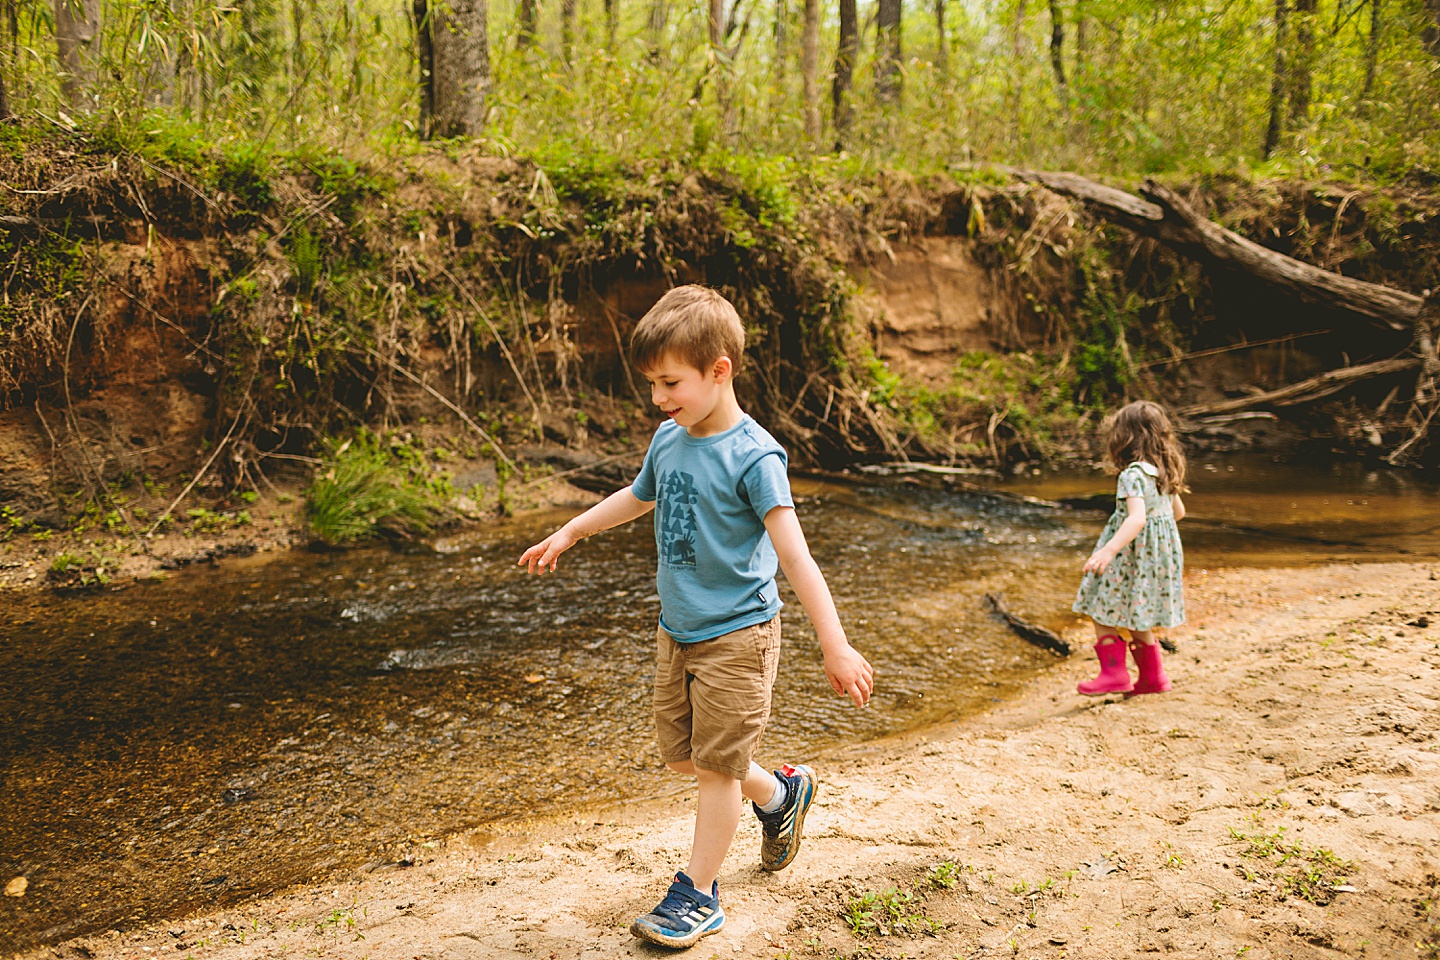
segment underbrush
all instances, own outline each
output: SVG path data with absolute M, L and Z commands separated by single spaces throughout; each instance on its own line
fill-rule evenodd
M 376 435 L 361 430 L 352 440 L 328 444 L 330 452 L 308 490 L 306 514 L 312 532 L 319 541 L 331 546 L 348 546 L 371 538 L 407 539 L 431 530 L 441 514 L 441 503 L 433 487 Z

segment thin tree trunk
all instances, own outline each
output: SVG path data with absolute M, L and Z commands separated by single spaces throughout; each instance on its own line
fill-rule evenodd
M 832 88 L 833 122 L 836 134 L 836 150 L 842 149 L 853 122 L 853 105 L 851 101 L 854 68 L 858 55 L 858 14 L 855 0 L 839 0 L 839 35 Z
M 1369 0 L 1371 17 L 1366 49 L 1364 78 L 1359 100 L 1359 110 L 1362 116 L 1367 112 L 1369 99 L 1373 88 L 1378 66 L 1378 60 L 1382 31 L 1382 0 Z
M 1312 99 L 1312 78 L 1315 53 L 1315 27 L 1314 23 L 1316 0 L 1294 0 L 1294 21 L 1295 50 L 1291 60 L 1289 74 L 1289 118 L 1292 129 L 1298 130 L 1306 126 L 1309 120 L 1309 110 Z
M 1078 76 L 1084 69 L 1088 53 L 1087 44 L 1087 32 L 1088 18 L 1083 14 L 1084 0 L 1075 0 L 1073 15 L 1075 27 L 1074 59 L 1072 73 Z
M 1275 0 L 1274 25 L 1274 55 L 1269 103 L 1269 118 L 1262 151 L 1263 158 L 1269 159 L 1278 146 L 1284 131 L 1284 109 L 1287 73 L 1287 61 L 1286 50 L 1288 42 L 1287 31 L 1288 0 Z
M 818 87 L 818 72 L 820 17 L 820 0 L 805 0 L 802 33 L 802 54 L 801 59 L 802 81 L 802 95 L 806 136 L 812 146 L 818 143 L 821 132 L 821 120 Z
M 8 121 L 14 116 L 9 105 L 3 71 L 0 71 L 0 122 Z
M 1440 57 L 1440 0 L 1425 0 L 1425 9 L 1428 16 L 1428 20 L 1422 32 L 1422 39 L 1432 55 Z
M 1018 0 L 1011 26 L 1011 34 L 1010 38 L 1012 59 L 1010 67 L 1011 106 L 1010 117 L 1013 140 L 1018 147 L 1021 125 L 1023 42 L 1023 28 L 1026 15 L 1027 0 Z
M 62 90 L 71 109 L 81 110 L 87 107 L 95 67 L 101 52 L 101 11 L 100 0 L 54 0 L 55 32 Z
M 948 43 L 946 27 L 946 12 L 947 0 L 934 0 L 933 8 L 936 30 L 936 45 L 934 57 L 934 64 L 937 75 L 943 80 L 948 78 L 949 70 Z
M 576 23 L 578 7 L 578 0 L 561 0 L 561 49 L 563 62 L 568 66 L 572 64 L 576 33 Z
M 1059 0 L 1049 0 L 1049 10 L 1051 22 L 1050 59 L 1058 94 L 1063 105 L 1068 102 L 1067 83 L 1063 58 L 1064 26 L 1063 15 L 1059 6 Z
M 538 8 L 537 0 L 520 0 L 517 14 L 516 45 L 517 49 L 529 49 L 535 46 L 537 38 Z
M 654 61 L 658 61 L 662 58 L 663 50 L 662 40 L 668 17 L 666 0 L 653 0 L 651 7 L 648 23 L 650 58 Z
M 901 28 L 902 0 L 878 0 L 877 13 L 877 58 L 875 70 L 875 85 L 877 101 L 883 105 L 894 105 L 899 99 L 901 80 L 899 72 L 901 56 Z
M 304 17 L 301 5 L 302 0 L 291 0 L 290 8 L 293 34 L 291 51 L 291 79 L 292 89 L 298 84 L 305 73 L 304 50 L 304 33 L 303 29 Z
M 772 73 L 774 80 L 774 85 L 778 88 L 783 84 L 787 55 L 788 36 L 787 26 L 789 14 L 787 0 L 775 0 L 774 39 L 774 51 L 772 65 Z
M 432 12 L 434 60 L 434 101 L 435 133 L 441 137 L 475 136 L 482 130 L 486 115 L 490 81 L 486 0 L 450 0 Z
M 603 4 L 606 29 L 606 51 L 613 55 L 617 54 L 616 45 L 618 29 L 619 4 L 621 0 L 604 0 Z
M 433 130 L 435 82 L 434 73 L 434 50 L 432 42 L 432 21 L 426 0 L 412 0 L 412 13 L 416 34 L 416 49 L 419 73 L 419 134 L 422 139 L 429 139 Z

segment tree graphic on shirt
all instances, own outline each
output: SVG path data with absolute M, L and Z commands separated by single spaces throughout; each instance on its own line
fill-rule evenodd
M 662 473 L 660 483 L 662 508 L 661 539 L 661 554 L 668 564 L 679 566 L 694 566 L 696 562 L 696 545 L 698 537 L 698 528 L 693 507 L 698 501 L 694 478 L 691 474 L 676 470 Z

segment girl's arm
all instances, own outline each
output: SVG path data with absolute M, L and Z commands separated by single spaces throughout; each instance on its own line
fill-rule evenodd
M 1175 519 L 1178 521 L 1184 518 L 1186 514 L 1185 506 L 1179 494 L 1174 494 L 1172 501 L 1172 507 Z
M 1146 521 L 1146 511 L 1143 497 L 1126 497 L 1127 516 L 1117 531 L 1108 542 L 1094 552 L 1084 565 L 1083 572 L 1102 574 L 1117 554 L 1132 542 L 1144 526 Z
M 519 559 L 518 565 L 527 567 L 529 573 L 554 572 L 559 555 L 579 541 L 607 529 L 641 517 L 654 509 L 655 501 L 643 501 L 633 495 L 632 487 L 628 485 L 571 520 L 544 540 L 528 548 Z
M 826 675 L 836 692 L 850 697 L 855 704 L 862 707 L 868 703 L 874 687 L 872 666 L 849 643 L 826 582 L 810 552 L 795 511 L 792 507 L 774 507 L 765 515 L 764 524 L 776 549 L 783 572 L 815 628 L 823 656 Z

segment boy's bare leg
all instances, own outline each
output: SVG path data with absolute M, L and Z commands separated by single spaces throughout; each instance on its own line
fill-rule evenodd
M 724 774 L 697 768 L 689 761 L 667 764 L 674 771 L 697 778 L 698 794 L 695 831 L 691 857 L 685 872 L 700 891 L 708 893 L 719 872 L 738 827 L 742 812 L 741 797 L 763 804 L 772 798 L 777 785 L 774 775 L 752 762 L 747 780 L 739 781 Z

